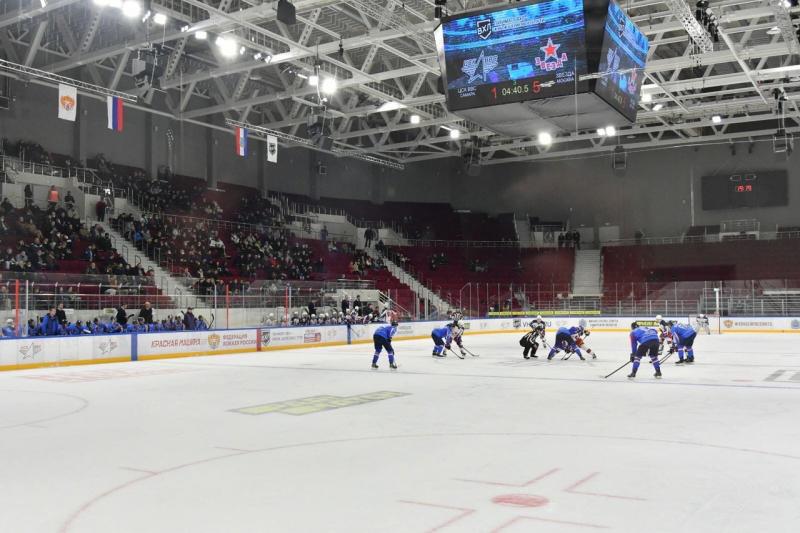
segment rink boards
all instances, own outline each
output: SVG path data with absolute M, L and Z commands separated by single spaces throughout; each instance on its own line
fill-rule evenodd
M 209 331 L 57 337 L 37 337 L 17 339 L 0 339 L 0 370 L 16 370 L 49 366 L 72 365 L 242 353 L 262 351 L 308 348 L 372 342 L 372 334 L 381 323 L 348 327 L 343 325 L 282 328 L 253 328 Z M 800 333 L 800 318 L 786 317 L 711 317 L 712 327 L 722 333 Z M 556 317 L 545 317 L 549 333 L 562 326 L 582 325 L 591 331 L 629 332 L 631 322 L 636 321 L 643 325 L 655 325 L 652 317 Z M 526 331 L 531 319 L 525 317 L 464 320 L 465 334 L 520 333 Z M 404 322 L 399 325 L 396 340 L 420 339 L 430 337 L 432 328 L 443 326 L 447 321 Z M 687 317 L 667 316 L 663 318 L 687 322 Z

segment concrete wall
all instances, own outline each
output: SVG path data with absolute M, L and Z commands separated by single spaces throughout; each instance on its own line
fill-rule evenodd
M 480 177 L 474 178 L 463 176 L 455 179 L 459 186 L 453 186 L 453 207 L 498 213 L 512 211 L 529 214 L 552 220 L 568 220 L 576 226 L 620 225 L 622 238 L 630 237 L 641 227 L 648 236 L 666 236 L 679 235 L 691 225 L 693 210 L 695 224 L 716 224 L 723 220 L 753 218 L 761 220 L 763 230 L 774 230 L 776 225 L 800 224 L 800 156 L 794 155 L 787 160 L 785 154 L 773 154 L 771 143 L 760 142 L 748 153 L 748 143 L 737 144 L 735 156 L 727 144 L 701 148 L 681 148 L 629 154 L 627 168 L 623 174 L 612 170 L 609 155 L 589 159 L 492 166 L 485 167 Z M 701 178 L 705 175 L 726 175 L 738 172 L 783 169 L 789 171 L 789 205 L 785 207 L 704 211 L 701 207 Z M 692 189 L 694 193 L 694 210 L 692 206 Z
M 608 154 L 598 157 L 549 162 L 536 162 L 487 166 L 478 177 L 466 177 L 459 159 L 450 158 L 409 165 L 402 173 L 349 158 L 339 158 L 301 148 L 281 148 L 277 164 L 266 163 L 264 143 L 253 140 L 248 158 L 235 156 L 233 131 L 223 131 L 127 108 L 123 134 L 107 131 L 105 101 L 79 96 L 79 121 L 73 124 L 56 118 L 56 89 L 13 81 L 15 99 L 9 111 L 0 111 L 0 136 L 12 139 L 36 139 L 48 150 L 82 158 L 102 153 L 115 162 L 144 167 L 154 172 L 160 165 L 170 165 L 175 173 L 206 178 L 210 184 L 225 182 L 314 197 L 347 198 L 381 203 L 391 201 L 449 202 L 456 208 L 493 213 L 514 212 L 538 216 L 544 219 L 570 221 L 573 226 L 620 226 L 621 237 L 631 237 L 640 228 L 649 236 L 679 236 L 693 222 L 697 224 L 714 224 L 727 219 L 758 218 L 764 229 L 774 229 L 777 224 L 800 225 L 800 165 L 798 156 L 775 156 L 770 143 L 758 142 L 750 154 L 747 143 L 738 143 L 735 156 L 727 145 L 659 150 L 629 154 L 627 171 L 615 174 Z M 705 175 L 788 168 L 790 202 L 788 207 L 703 212 L 701 208 L 700 178 Z M 317 175 L 317 161 L 329 167 L 327 176 Z M 171 148 L 166 138 L 170 131 L 174 140 Z M 696 199 L 692 210 L 692 190 Z

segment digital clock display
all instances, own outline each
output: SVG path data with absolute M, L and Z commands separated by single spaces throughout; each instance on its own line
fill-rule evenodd
M 701 192 L 703 210 L 785 206 L 788 205 L 788 176 L 786 171 L 758 171 L 702 177 Z
M 576 90 L 576 77 L 587 73 L 583 0 L 542 0 L 542 1 L 492 9 L 475 14 L 445 18 L 436 33 L 448 107 L 452 111 L 571 94 Z M 587 82 L 578 82 L 580 91 Z

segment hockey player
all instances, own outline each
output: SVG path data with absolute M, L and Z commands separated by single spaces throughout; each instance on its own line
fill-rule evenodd
M 455 319 L 452 324 L 453 325 L 452 332 L 452 341 L 455 342 L 459 349 L 462 359 L 467 353 L 463 345 L 462 339 L 465 329 L 460 322 L 459 319 Z M 445 349 L 451 349 L 450 343 L 445 343 Z
M 7 338 L 11 338 L 16 337 L 16 332 L 13 319 L 10 318 L 6 320 L 6 324 L 2 328 L 2 333 L 0 336 Z
M 584 348 L 587 354 L 591 355 L 593 359 L 597 359 L 596 353 L 592 349 L 585 345 L 585 340 L 591 333 L 589 330 L 581 326 L 577 326 L 580 330 L 580 331 L 576 338 L 575 342 L 578 348 Z
M 395 354 L 391 342 L 393 337 L 397 332 L 398 322 L 393 319 L 389 325 L 385 325 L 377 328 L 373 336 L 374 346 L 375 350 L 372 362 L 372 368 L 375 369 L 379 368 L 377 363 L 381 352 L 385 347 L 388 356 L 390 369 L 394 370 L 398 368 L 395 362 Z
M 579 326 L 568 328 L 563 326 L 557 330 L 555 341 L 548 355 L 547 359 L 551 361 L 555 354 L 562 350 L 563 350 L 567 353 L 575 353 L 581 360 L 585 360 L 579 347 L 577 346 L 576 341 L 579 335 L 583 332 L 583 328 Z
M 546 325 L 540 314 L 530 323 L 531 331 L 529 332 L 520 339 L 519 344 L 524 348 L 523 353 L 523 357 L 526 359 L 535 358 L 539 357 L 536 355 L 539 345 L 538 340 L 544 341 Z
M 433 329 L 431 335 L 435 345 L 432 354 L 435 357 L 447 357 L 444 352 L 445 348 L 449 348 L 454 338 L 454 333 L 459 326 L 454 322 L 451 322 L 440 328 Z
M 677 351 L 679 360 L 675 364 L 694 363 L 694 355 L 693 344 L 695 340 L 697 332 L 688 324 L 675 324 L 671 329 L 671 335 L 673 346 L 670 351 Z M 686 358 L 684 361 L 684 351 L 686 351 Z
M 631 327 L 630 339 L 631 347 L 631 352 L 630 359 L 633 364 L 632 371 L 627 378 L 635 378 L 639 367 L 641 358 L 648 354 L 656 371 L 654 377 L 659 378 L 662 376 L 658 357 L 659 339 L 658 333 L 655 329 L 646 327 L 640 327 L 637 322 L 632 322 Z

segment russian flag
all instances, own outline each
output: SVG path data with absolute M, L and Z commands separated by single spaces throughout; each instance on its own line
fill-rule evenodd
M 123 100 L 117 97 L 109 96 L 107 98 L 108 129 L 109 129 L 119 132 L 123 132 L 123 124 L 124 104 Z
M 246 128 L 236 127 L 236 154 L 242 157 L 247 157 L 248 143 L 248 131 Z

